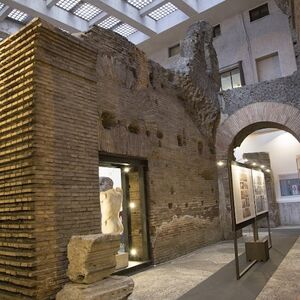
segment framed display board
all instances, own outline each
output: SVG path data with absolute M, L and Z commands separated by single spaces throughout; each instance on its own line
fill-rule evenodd
M 255 212 L 255 206 L 253 190 L 252 179 L 252 174 L 251 169 L 234 164 L 231 166 L 232 170 L 232 175 L 233 195 L 235 214 L 235 221 L 237 225 L 251 219 L 254 219 L 256 215 Z
M 234 235 L 235 265 L 236 263 L 236 276 L 238 280 L 257 262 L 256 258 L 241 271 L 240 270 L 239 260 L 238 241 L 239 236 L 238 232 L 246 226 L 252 225 L 253 229 L 253 243 L 263 243 L 259 239 L 257 221 L 266 218 L 268 223 L 269 249 L 272 247 L 271 235 L 269 217 L 267 195 L 266 191 L 265 176 L 261 170 L 257 169 L 253 169 L 249 166 L 246 166 L 237 162 L 228 162 L 230 192 L 230 196 L 232 211 L 232 223 Z
M 266 190 L 265 179 L 264 173 L 261 171 L 252 169 L 253 188 L 255 204 L 256 211 L 256 215 L 259 215 L 268 211 L 268 203 Z

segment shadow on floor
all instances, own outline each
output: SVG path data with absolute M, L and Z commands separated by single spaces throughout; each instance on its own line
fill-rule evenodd
M 270 258 L 268 262 L 264 263 L 259 262 L 254 265 L 240 280 L 236 280 L 235 273 L 235 262 L 233 261 L 201 283 L 179 298 L 181 300 L 220 300 L 254 300 L 258 295 L 277 268 L 297 239 L 300 234 L 300 229 L 291 229 L 287 230 L 281 229 L 272 230 L 272 237 L 273 247 L 270 251 Z M 240 255 L 240 261 L 246 261 L 245 255 Z

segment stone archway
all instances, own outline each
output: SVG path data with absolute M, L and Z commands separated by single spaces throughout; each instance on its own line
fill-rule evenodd
M 223 119 L 217 130 L 216 141 L 216 155 L 217 161 L 222 161 L 227 162 L 232 160 L 232 151 L 234 146 L 242 142 L 245 137 L 254 131 L 265 128 L 278 128 L 289 132 L 295 136 L 300 143 L 300 110 L 297 108 L 286 104 L 271 102 L 258 102 L 246 106 L 236 111 L 227 118 Z M 219 167 L 218 172 L 219 197 L 220 219 L 221 226 L 223 229 L 223 235 L 225 239 L 231 238 L 232 234 L 231 225 L 232 227 L 229 184 L 228 177 L 228 167 L 226 163 L 223 167 Z

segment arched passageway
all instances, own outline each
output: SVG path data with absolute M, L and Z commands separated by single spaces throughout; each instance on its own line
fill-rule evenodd
M 217 161 L 221 161 L 225 163 L 223 166 L 218 168 L 219 201 L 220 215 L 220 221 L 223 232 L 224 238 L 231 238 L 231 228 L 232 222 L 231 217 L 230 194 L 228 176 L 228 166 L 233 158 L 233 149 L 241 144 L 241 143 L 247 136 L 255 131 L 266 128 L 274 128 L 283 130 L 291 133 L 300 142 L 300 110 L 292 106 L 280 103 L 266 102 L 259 102 L 244 107 L 238 110 L 220 124 L 217 130 L 216 143 L 216 151 Z

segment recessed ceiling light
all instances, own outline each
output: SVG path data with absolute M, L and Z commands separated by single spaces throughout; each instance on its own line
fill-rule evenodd
M 75 7 L 81 0 L 60 0 L 60 2 L 59 0 L 57 4 L 56 2 L 56 6 L 57 6 L 65 10 L 69 11 Z
M 97 24 L 99 26 L 106 29 L 110 29 L 116 25 L 121 22 L 120 20 L 112 16 L 109 17 Z
M 138 9 L 141 9 L 152 2 L 154 0 L 127 0 L 127 2 Z
M 28 21 L 29 17 L 30 16 L 25 13 L 16 9 L 14 9 L 9 13 L 8 18 L 9 18 L 21 23 L 26 23 Z
M 174 5 L 171 3 L 169 2 L 162 6 L 150 13 L 149 14 L 150 17 L 157 21 L 163 18 L 177 10 L 179 9 Z
M 72 11 L 74 14 L 83 19 L 87 21 L 89 21 L 95 17 L 103 11 L 99 9 L 99 8 L 91 4 L 87 3 L 82 3 L 77 6 L 76 7 L 74 11 Z
M 138 30 L 136 29 L 131 26 L 127 24 L 123 23 L 116 27 L 113 31 L 125 37 L 127 37 L 132 34 L 136 32 Z

